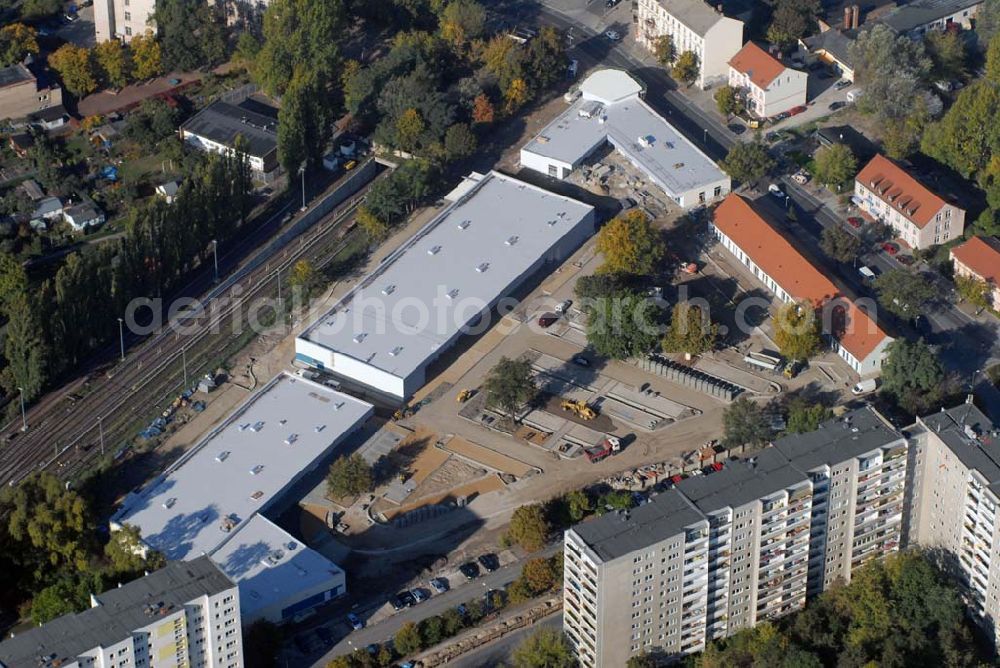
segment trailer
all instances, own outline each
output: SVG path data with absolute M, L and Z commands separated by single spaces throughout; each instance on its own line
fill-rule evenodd
M 620 451 L 621 445 L 619 438 L 608 436 L 599 445 L 585 448 L 584 452 L 591 463 L 596 463 Z
M 752 366 L 755 366 L 773 372 L 780 368 L 782 362 L 781 358 L 761 352 L 756 352 L 750 351 L 744 358 L 744 362 Z

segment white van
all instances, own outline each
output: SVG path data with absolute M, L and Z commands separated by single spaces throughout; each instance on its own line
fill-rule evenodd
M 857 395 L 867 394 L 876 390 L 879 384 L 877 379 L 872 378 L 864 380 L 856 384 L 852 389 L 852 394 Z
M 871 268 L 867 266 L 863 266 L 858 269 L 859 273 L 865 281 L 869 283 L 875 280 L 877 276 L 875 272 Z

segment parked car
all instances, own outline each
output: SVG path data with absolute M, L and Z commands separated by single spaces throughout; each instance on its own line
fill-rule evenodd
M 477 560 L 480 565 L 488 572 L 492 572 L 498 569 L 500 565 L 499 560 L 495 554 L 488 553 L 479 556 Z
M 859 273 L 862 277 L 865 282 L 870 283 L 874 281 L 877 277 L 876 269 L 867 266 L 863 266 L 858 269 Z
M 480 573 L 479 568 L 475 563 L 470 561 L 463 564 L 458 568 L 461 574 L 465 576 L 467 580 L 471 580 L 479 576 Z
M 854 216 L 847 218 L 847 221 L 850 226 L 856 229 L 860 229 L 864 222 L 863 218 Z
M 802 113 L 806 111 L 808 107 L 800 105 L 793 108 L 788 111 L 789 116 L 794 116 Z
M 590 361 L 584 355 L 580 354 L 576 354 L 571 358 L 573 363 L 579 366 L 584 367 L 590 367 Z
M 411 591 L 404 591 L 397 594 L 396 596 L 400 603 L 402 607 L 410 607 L 416 604 L 416 600 L 413 595 Z
M 609 30 L 604 33 L 605 38 L 612 42 L 616 42 L 621 40 L 622 38 L 620 33 L 613 30 Z
M 420 603 L 428 599 L 429 597 L 428 593 L 424 590 L 419 588 L 415 588 L 409 592 L 412 596 L 414 600 L 415 604 Z
M 773 183 L 768 186 L 768 192 L 772 195 L 780 199 L 785 199 L 786 195 L 778 185 Z
M 555 312 L 558 314 L 562 314 L 566 313 L 573 303 L 573 300 L 567 299 L 562 302 L 555 307 Z
M 913 256 L 907 255 L 900 255 L 895 258 L 899 263 L 905 266 L 910 266 L 914 264 L 915 260 Z
M 896 255 L 899 251 L 899 247 L 895 244 L 891 242 L 885 242 L 881 244 L 881 249 L 888 254 L 892 256 Z
M 851 81 L 845 79 L 837 82 L 834 86 L 835 89 L 839 91 L 849 87 L 853 84 Z
M 445 593 L 449 588 L 449 583 L 444 577 L 438 577 L 431 580 L 430 584 L 433 589 L 439 593 Z
M 547 328 L 559 320 L 559 315 L 552 313 L 545 313 L 538 318 L 538 325 L 543 328 Z
M 740 123 L 730 123 L 727 127 L 729 131 L 738 136 L 743 134 L 747 130 L 746 126 Z
M 347 620 L 351 627 L 355 630 L 359 630 L 364 627 L 364 623 L 356 614 L 352 613 L 347 613 Z
M 835 101 L 830 103 L 828 107 L 829 111 L 836 111 L 846 106 L 846 103 L 842 101 Z
M 396 611 L 402 610 L 406 606 L 403 601 L 400 594 L 396 594 L 389 597 L 388 601 L 392 608 Z
M 852 389 L 852 394 L 856 395 L 866 394 L 872 392 L 878 388 L 878 379 L 866 379 L 856 384 Z
M 612 8 L 620 4 L 621 0 L 606 0 L 606 4 L 605 2 L 607 8 Z
M 567 67 L 567 72 L 568 76 L 572 78 L 576 77 L 578 71 L 579 61 L 576 59 L 571 59 Z

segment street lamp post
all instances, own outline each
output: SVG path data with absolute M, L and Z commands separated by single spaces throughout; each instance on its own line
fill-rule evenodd
M 22 426 L 21 431 L 25 433 L 28 429 L 28 425 L 26 420 L 26 416 L 24 396 L 24 391 L 22 387 L 18 387 L 20 395 L 20 403 L 22 418 Z
M 125 352 L 124 341 L 123 326 L 124 320 L 120 316 L 118 319 L 119 324 L 120 336 L 120 358 L 123 363 L 125 360 Z
M 218 259 L 217 256 L 217 240 L 213 239 L 211 242 L 213 247 L 214 273 L 214 277 L 215 283 L 219 281 Z

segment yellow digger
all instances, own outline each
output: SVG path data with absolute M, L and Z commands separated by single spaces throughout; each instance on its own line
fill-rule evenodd
M 459 403 L 464 403 L 473 396 L 475 390 L 469 389 L 462 389 L 457 395 L 455 400 Z
M 595 419 L 598 413 L 583 400 L 577 401 L 563 399 L 560 404 L 561 408 L 565 411 L 569 411 L 573 413 L 578 417 L 584 420 L 590 420 Z

